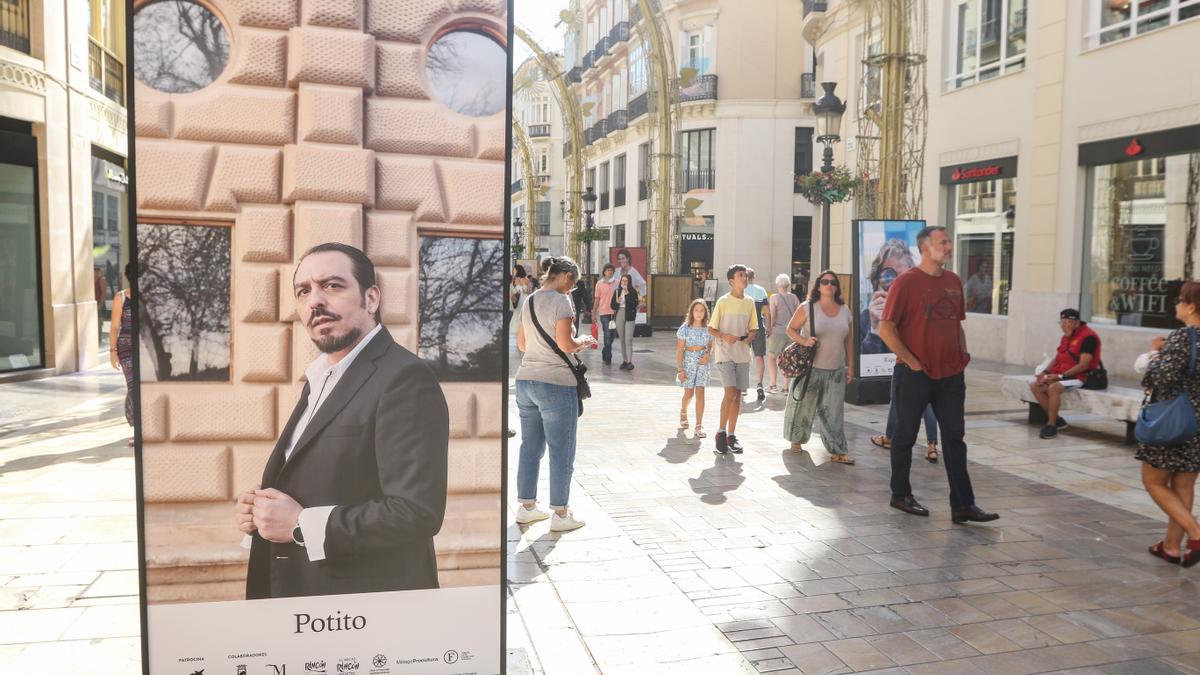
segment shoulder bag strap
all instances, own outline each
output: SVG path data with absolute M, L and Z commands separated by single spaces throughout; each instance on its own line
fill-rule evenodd
M 569 368 L 574 372 L 575 366 L 570 359 L 547 333 L 541 325 L 537 318 L 532 295 L 530 295 L 526 302 L 532 322 L 539 333 L 544 340 L 552 349 L 555 353 L 559 355 Z

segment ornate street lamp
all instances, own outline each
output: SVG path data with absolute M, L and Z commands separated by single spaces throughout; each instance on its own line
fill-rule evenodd
M 520 217 L 518 216 L 512 220 L 512 241 L 511 248 L 513 267 L 515 267 L 520 256 L 519 253 L 522 249 L 523 244 L 522 239 L 522 229 L 523 223 Z
M 595 205 L 598 197 L 591 186 L 588 186 L 581 198 L 584 204 L 586 236 L 585 249 L 587 256 L 584 269 L 585 274 L 591 273 L 591 251 L 592 245 L 591 234 L 594 228 L 594 221 Z
M 840 141 L 840 130 L 842 118 L 847 105 L 834 94 L 836 82 L 824 82 L 820 84 L 824 90 L 824 95 L 813 104 L 813 112 L 817 119 L 817 141 L 824 145 L 823 163 L 821 169 L 822 173 L 830 173 L 833 169 L 833 146 Z M 819 270 L 830 269 L 830 203 L 827 199 L 822 205 L 823 213 L 822 231 L 821 264 L 815 268 Z

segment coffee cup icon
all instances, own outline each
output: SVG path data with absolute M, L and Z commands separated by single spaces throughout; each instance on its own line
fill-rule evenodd
M 1135 230 L 1130 241 L 1130 246 L 1131 260 L 1138 262 L 1152 261 L 1155 257 L 1155 253 L 1162 247 L 1162 240 L 1154 233 L 1142 228 Z

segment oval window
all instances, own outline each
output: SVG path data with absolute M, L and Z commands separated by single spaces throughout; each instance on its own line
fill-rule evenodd
M 431 47 L 428 54 L 426 70 L 434 95 L 449 108 L 462 114 L 477 117 L 490 116 L 505 109 L 507 58 L 506 50 L 497 41 L 482 33 L 471 30 L 458 30 L 443 35 Z
M 134 69 L 137 79 L 156 90 L 168 93 L 187 93 L 206 87 L 218 78 L 227 64 L 230 47 L 229 37 L 224 25 L 218 17 L 199 3 L 189 0 L 162 0 L 141 6 L 134 14 Z

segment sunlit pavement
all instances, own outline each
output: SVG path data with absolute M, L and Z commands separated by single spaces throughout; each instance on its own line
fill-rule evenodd
M 1145 549 L 1160 538 L 1166 521 L 1143 492 L 1132 448 L 1123 444 L 1124 424 L 1084 415 L 1067 415 L 1072 427 L 1050 441 L 1038 439 L 1022 405 L 1000 396 L 999 374 L 1021 369 L 977 363 L 968 372 L 967 420 L 970 467 L 979 505 L 1002 514 L 998 522 L 973 527 L 951 524 L 944 467 L 923 462 L 923 433 L 912 468 L 914 493 L 933 513 L 925 519 L 888 508 L 888 457 L 867 439 L 882 430 L 887 406 L 847 407 L 847 433 L 857 466 L 831 464 L 816 437 L 798 454 L 782 439 L 783 397 L 747 403 L 737 433 L 747 450 L 742 456 L 715 456 L 712 442 L 721 394 L 716 377 L 709 389 L 703 443 L 678 430 L 680 390 L 674 384 L 674 334 L 660 331 L 652 338 L 635 340 L 635 371 L 601 366 L 598 352 L 588 354 L 593 394 L 581 423 L 571 506 L 589 525 L 573 533 L 550 533 L 546 521 L 521 530 L 508 515 L 509 673 L 829 673 L 881 670 L 916 673 L 1025 672 L 1200 672 L 1200 567 L 1185 570 L 1150 557 Z M 514 496 L 519 436 L 509 440 L 509 494 Z M 520 429 L 510 388 L 510 425 Z M 547 496 L 545 461 L 538 495 Z
M 134 450 L 126 444 L 132 433 L 123 416 L 123 376 L 108 367 L 89 372 L 29 382 L 0 384 L 0 674 L 52 673 L 125 674 L 140 672 Z

